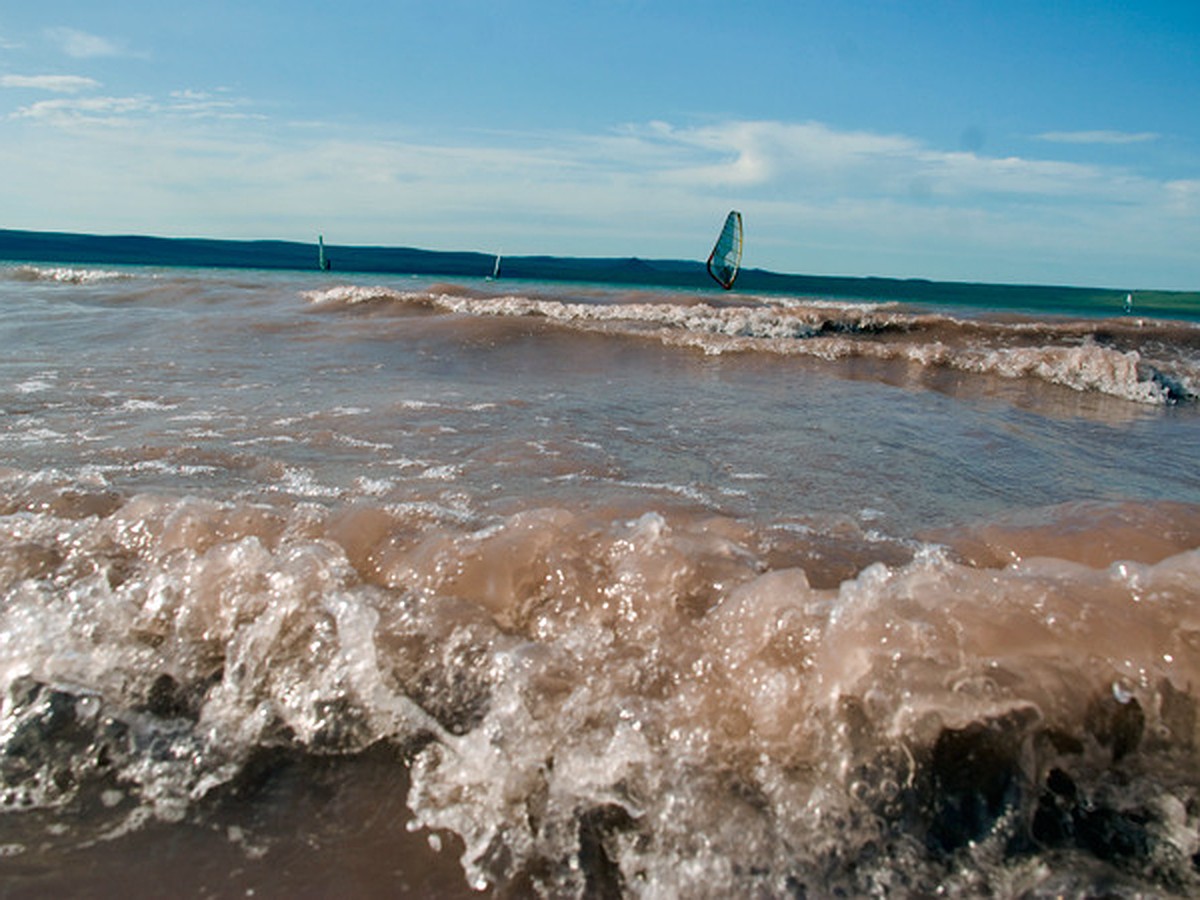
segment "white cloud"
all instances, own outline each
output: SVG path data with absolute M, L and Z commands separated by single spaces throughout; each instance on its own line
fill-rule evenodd
M 67 75 L 40 75 L 36 76 L 2 75 L 0 79 L 0 87 L 9 88 L 18 88 L 42 90 L 59 93 L 74 93 L 99 87 L 100 83 L 88 77 Z
M 124 124 L 130 116 L 144 114 L 153 110 L 156 106 L 149 97 L 99 97 L 44 100 L 19 109 L 12 114 L 12 118 L 32 120 L 55 125 L 66 125 L 84 123 L 106 125 Z
M 110 39 L 69 27 L 57 27 L 46 30 L 47 36 L 58 45 L 61 51 L 70 57 L 81 59 L 127 55 L 127 52 L 122 45 Z
M 920 145 L 908 138 L 857 131 L 838 131 L 816 122 L 795 124 L 770 121 L 739 121 L 688 129 L 675 129 L 662 123 L 656 123 L 643 133 L 646 139 L 672 143 L 704 153 L 705 161 L 679 167 L 671 177 L 684 182 L 747 186 L 764 185 L 794 172 L 808 172 L 818 175 L 849 172 L 864 167 L 886 166 L 892 160 L 913 157 Z
M 96 96 L 38 101 L 15 111 L 10 117 L 35 121 L 45 125 L 64 127 L 125 125 L 132 121 L 148 124 L 156 120 L 169 120 L 173 118 L 244 119 L 259 117 L 243 110 L 250 104 L 246 100 L 232 96 L 219 96 L 197 91 L 185 90 L 173 92 L 165 98 L 158 99 L 145 95 L 121 97 Z
M 1200 215 L 1200 179 L 1168 181 L 1164 186 L 1168 208 L 1178 214 L 1188 216 Z
M 664 177 L 697 188 L 736 188 L 756 196 L 785 192 L 814 200 L 883 197 L 943 203 L 977 202 L 987 196 L 993 203 L 1003 201 L 1024 202 L 1031 198 L 1106 197 L 1115 200 L 1127 198 L 1131 187 L 1129 175 L 1117 169 L 1055 160 L 987 156 L 972 152 L 939 150 L 904 136 L 837 130 L 820 123 L 797 124 L 767 121 L 725 123 L 691 129 L 674 129 L 659 123 L 641 131 L 644 140 L 674 144 L 682 151 Z
M 1048 142 L 1057 143 L 1080 144 L 1102 144 L 1117 145 L 1150 142 L 1157 140 L 1161 135 L 1151 132 L 1142 132 L 1132 133 L 1109 130 L 1092 130 L 1090 131 L 1061 131 L 1047 132 L 1037 135 L 1037 139 Z
M 162 106 L 162 110 L 171 114 L 186 115 L 197 118 L 206 117 L 213 117 L 231 119 L 254 118 L 263 117 L 242 111 L 249 105 L 248 101 L 234 96 L 225 90 L 212 93 L 187 89 L 170 92 L 168 101 Z

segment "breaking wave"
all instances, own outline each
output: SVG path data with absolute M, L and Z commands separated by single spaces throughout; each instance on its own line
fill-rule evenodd
M 113 270 L 72 267 L 52 267 L 28 265 L 17 265 L 0 269 L 8 277 L 16 281 L 35 282 L 51 282 L 65 284 L 83 285 L 122 280 L 131 280 L 136 277 L 130 273 Z
M 1079 391 L 1100 393 L 1140 403 L 1162 405 L 1200 398 L 1200 327 L 1188 323 L 1141 320 L 992 320 L 902 309 L 895 304 L 850 303 L 818 299 L 752 300 L 722 305 L 687 301 L 682 297 L 656 302 L 587 302 L 526 296 L 487 296 L 471 291 L 402 291 L 382 286 L 343 285 L 305 294 L 315 308 L 341 310 L 396 304 L 473 317 L 538 317 L 564 326 L 658 339 L 669 345 L 694 347 L 708 354 L 743 353 L 797 354 L 828 360 L 869 359 L 1013 379 L 1034 379 Z
M 83 794 L 98 795 L 107 832 L 197 816 L 206 798 L 229 788 L 270 747 L 338 757 L 388 743 L 410 771 L 414 825 L 460 836 L 463 868 L 474 887 L 525 885 L 552 896 L 661 896 L 1084 893 L 1115 882 L 1185 893 L 1200 889 L 1196 685 L 1200 683 L 1200 509 L 1140 506 L 1135 530 L 1170 536 L 1085 565 L 1065 543 L 1058 558 L 1024 556 L 1033 529 L 1013 524 L 918 548 L 904 561 L 868 563 L 840 585 L 814 583 L 807 570 L 830 535 L 788 535 L 718 517 L 646 511 L 631 518 L 552 507 L 452 527 L 392 506 L 316 507 L 121 493 L 8 473 L 0 506 L 0 770 L 9 810 L 70 810 Z M 1049 511 L 1041 525 L 1084 546 L 1125 514 L 1118 508 Z

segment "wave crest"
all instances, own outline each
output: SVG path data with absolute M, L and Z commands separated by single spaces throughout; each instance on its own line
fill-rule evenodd
M 130 280 L 135 277 L 129 273 L 112 270 L 71 267 L 49 267 L 29 265 L 20 265 L 7 269 L 9 277 L 16 281 L 35 282 L 51 282 L 65 284 L 83 285 L 120 280 Z
M 536 317 L 564 327 L 659 340 L 669 345 L 693 347 L 707 354 L 758 353 L 807 356 L 832 361 L 857 358 L 896 361 L 1008 379 L 1032 379 L 1082 392 L 1094 392 L 1145 404 L 1161 405 L 1200 398 L 1200 327 L 1187 323 L 1128 320 L 1060 320 L 964 319 L 945 314 L 907 310 L 895 305 L 794 298 L 777 301 L 754 299 L 731 305 L 717 305 L 669 295 L 656 302 L 592 298 L 586 301 L 523 295 L 484 296 L 468 291 L 399 291 L 385 287 L 348 285 L 305 294 L 314 305 L 340 309 L 382 304 L 397 304 L 480 318 Z
M 119 815 L 133 808 L 173 821 L 239 773 L 259 747 L 287 745 L 322 754 L 351 753 L 382 740 L 408 749 L 416 824 L 461 835 L 464 871 L 475 886 L 532 882 L 555 897 L 642 887 L 669 895 L 870 892 L 903 855 L 906 878 L 944 879 L 951 859 L 962 889 L 1008 885 L 1021 869 L 1020 845 L 1110 860 L 1117 852 L 1140 878 L 1199 888 L 1190 858 L 1199 836 L 1193 818 L 1174 814 L 1196 800 L 1197 651 L 1200 550 L 1162 547 L 1153 561 L 1087 566 L 1061 559 L 1027 559 L 989 570 L 967 565 L 931 545 L 907 563 L 868 565 L 838 587 L 814 587 L 798 557 L 767 566 L 760 535 L 739 522 L 652 512 L 612 519 L 569 509 L 530 509 L 490 523 L 453 529 L 387 506 L 322 510 L 105 493 L 90 503 L 64 495 L 61 505 L 10 504 L 0 523 L 4 703 L 0 718 L 6 788 L 20 805 L 54 806 L 99 777 L 97 746 L 120 785 Z M 903 833 L 923 839 L 907 849 L 880 839 Z M 1176 505 L 1169 516 L 1200 519 Z

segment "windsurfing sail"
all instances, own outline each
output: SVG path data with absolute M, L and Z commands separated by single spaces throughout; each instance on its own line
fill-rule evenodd
M 491 277 L 493 280 L 499 278 L 501 262 L 501 255 L 497 254 L 495 258 L 494 265 Z
M 323 236 L 319 235 L 318 239 L 319 255 L 319 268 L 323 271 L 328 271 L 331 267 L 331 261 L 326 257 L 323 240 Z
M 707 261 L 707 269 L 711 277 L 727 290 L 731 289 L 740 269 L 743 241 L 743 234 L 741 214 L 737 211 L 731 211 L 727 217 L 721 232 Z

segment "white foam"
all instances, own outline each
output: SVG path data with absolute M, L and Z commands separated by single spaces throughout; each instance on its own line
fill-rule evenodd
M 151 399 L 129 398 L 121 405 L 120 409 L 124 411 L 134 411 L 138 412 L 147 411 L 168 411 L 178 408 L 178 404 L 165 403 L 159 400 Z
M 394 445 L 390 443 L 366 440 L 340 433 L 334 436 L 337 442 L 346 446 L 377 451 L 386 451 L 394 449 Z
M 624 481 L 620 483 L 626 486 L 647 491 L 660 491 L 688 499 L 704 506 L 713 507 L 717 506 L 710 496 L 697 486 L 690 484 L 681 484 L 662 482 Z
M 47 267 L 28 265 L 14 267 L 11 271 L 17 279 L 29 281 L 44 281 L 67 284 L 89 284 L 117 280 L 131 280 L 134 276 L 130 273 L 113 270 L 78 268 L 74 267 Z
M 277 485 L 278 490 L 301 497 L 326 498 L 331 498 L 340 496 L 342 492 L 336 488 L 321 484 L 311 470 L 292 467 L 288 467 L 284 471 Z
M 0 440 L 25 444 L 48 443 L 61 443 L 69 439 L 67 435 L 54 429 L 38 426 L 34 426 L 23 431 L 7 435 L 0 435 Z
M 805 355 L 831 360 L 854 358 L 903 359 L 929 367 L 939 366 L 1009 378 L 1032 378 L 1084 392 L 1097 392 L 1141 403 L 1161 405 L 1174 399 L 1180 391 L 1195 398 L 1200 392 L 1200 360 L 1176 359 L 1169 364 L 1144 360 L 1138 353 L 1080 341 L 1094 326 L 1077 323 L 963 321 L 947 315 L 904 313 L 897 304 L 788 298 L 757 306 L 718 307 L 703 303 L 587 303 L 514 295 L 483 297 L 444 293 L 416 294 L 377 288 L 341 288 L 313 294 L 316 302 L 390 301 L 430 305 L 455 314 L 494 317 L 536 317 L 584 328 L 616 329 L 632 335 L 656 337 L 668 344 L 696 347 L 707 354 L 758 352 Z M 1007 343 L 1016 335 L 1026 342 L 1042 338 L 1044 343 L 1014 348 Z M 923 336 L 932 329 L 946 334 L 946 338 Z
M 302 295 L 313 305 L 357 305 L 385 301 L 404 301 L 424 296 L 411 292 L 404 292 L 381 286 L 338 285 L 334 287 L 306 292 Z
M 460 475 L 462 471 L 462 466 L 451 464 L 444 464 L 427 467 L 420 475 L 422 479 L 438 481 L 452 481 L 457 479 Z
M 390 492 L 395 486 L 395 482 L 389 479 L 374 479 L 365 477 L 361 477 L 355 480 L 356 489 L 363 494 L 369 496 L 383 496 Z

